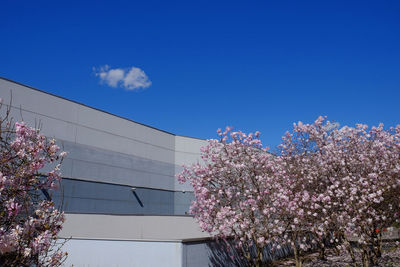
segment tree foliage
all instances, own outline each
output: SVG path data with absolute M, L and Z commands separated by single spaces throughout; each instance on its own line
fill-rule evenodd
M 14 122 L 9 118 L 9 109 L 1 120 L 0 135 L 0 265 L 9 266 L 60 266 L 67 254 L 61 252 L 57 240 L 57 234 L 61 230 L 65 215 L 55 207 L 48 194 L 48 190 L 57 188 L 60 178 L 59 169 L 61 161 L 66 153 L 60 151 L 54 140 L 49 140 L 40 134 L 40 130 L 29 127 L 23 122 Z M 45 167 L 50 168 L 50 171 L 40 172 Z
M 293 131 L 285 134 L 277 153 L 273 155 L 261 144 L 258 133 L 248 135 L 239 131 L 234 133 L 229 127 L 223 132 L 219 131 L 220 140 L 209 140 L 208 145 L 202 149 L 202 163 L 186 166 L 178 178 L 182 182 L 191 181 L 196 198 L 191 207 L 191 212 L 200 224 L 200 228 L 221 239 L 234 238 L 246 257 L 250 257 L 250 251 L 255 248 L 256 255 L 253 259 L 256 266 L 266 264 L 262 253 L 266 246 L 276 249 L 283 245 L 289 245 L 293 248 L 297 266 L 301 266 L 303 254 L 316 248 L 321 250 L 320 257 L 325 257 L 324 250 L 327 245 L 341 249 L 348 249 L 353 256 L 354 252 L 349 243 L 349 238 L 355 236 L 360 246 L 364 266 L 375 263 L 381 255 L 382 230 L 399 221 L 400 203 L 400 127 L 384 129 L 382 125 L 368 129 L 366 125 L 360 124 L 353 128 L 345 126 L 339 129 L 337 124 L 330 123 L 325 117 L 320 117 L 312 124 L 304 124 L 300 122 L 294 125 Z

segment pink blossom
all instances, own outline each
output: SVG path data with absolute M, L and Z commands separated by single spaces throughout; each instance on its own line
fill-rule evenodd
M 47 141 L 45 137 L 39 134 L 39 130 L 28 127 L 25 123 L 16 122 L 14 135 L 2 135 L 0 157 L 2 161 L 0 172 L 0 210 L 6 211 L 8 215 L 0 217 L 0 253 L 4 265 L 32 266 L 38 264 L 42 266 L 59 266 L 66 255 L 57 249 L 51 250 L 57 239 L 57 234 L 61 230 L 64 219 L 64 214 L 56 209 L 53 202 L 46 200 L 38 200 L 32 196 L 36 194 L 41 194 L 41 190 L 51 189 L 61 178 L 58 165 L 50 172 L 39 172 L 45 165 L 59 161 L 62 157 L 58 153 L 59 149 L 54 140 Z M 2 129 L 9 124 L 3 121 L 7 125 L 1 125 Z M 14 129 L 8 128 L 9 132 Z

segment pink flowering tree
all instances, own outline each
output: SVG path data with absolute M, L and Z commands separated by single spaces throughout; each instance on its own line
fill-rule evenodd
M 178 176 L 180 182 L 190 181 L 196 198 L 191 207 L 191 212 L 199 223 L 201 228 L 215 236 L 222 239 L 233 238 L 245 257 L 257 266 L 261 266 L 265 260 L 263 256 L 263 250 L 268 244 L 277 242 L 286 229 L 286 223 L 279 215 L 279 197 L 275 192 L 283 192 L 281 185 L 277 180 L 280 169 L 279 158 L 274 157 L 267 152 L 267 148 L 263 147 L 259 139 L 259 132 L 247 135 L 239 131 L 234 133 L 229 126 L 224 132 L 218 131 L 220 140 L 210 140 L 206 147 L 202 148 L 202 163 L 198 163 L 184 169 Z
M 286 192 L 282 198 L 282 212 L 281 216 L 285 217 L 290 229 L 285 236 L 285 242 L 289 242 L 293 249 L 296 262 L 296 266 L 302 266 L 302 254 L 319 247 L 320 251 L 320 257 L 325 259 L 325 245 L 334 246 L 343 243 L 340 225 L 343 221 L 338 213 L 342 210 L 342 205 L 345 195 L 340 192 L 341 188 L 336 190 L 341 184 L 341 178 L 333 174 L 332 156 L 338 156 L 337 150 L 341 145 L 339 141 L 335 146 L 333 141 L 334 137 L 339 137 L 335 131 L 335 125 L 324 121 L 324 117 L 320 117 L 312 124 L 304 124 L 300 122 L 295 124 L 292 132 L 287 132 L 283 137 L 278 153 L 281 160 L 282 175 L 279 180 Z
M 220 140 L 210 140 L 207 146 L 201 150 L 203 162 L 186 167 L 178 177 L 181 182 L 190 181 L 194 189 L 196 200 L 192 203 L 191 212 L 199 223 L 201 228 L 222 239 L 233 238 L 249 260 L 253 260 L 256 266 L 264 265 L 263 250 L 270 244 L 273 250 L 282 245 L 289 245 L 293 248 L 297 267 L 302 266 L 302 255 L 319 247 L 321 259 L 325 257 L 325 249 L 327 245 L 341 249 L 348 249 L 355 261 L 354 252 L 348 241 L 353 237 L 359 243 L 363 266 L 376 263 L 381 254 L 382 230 L 399 222 L 400 200 L 400 127 L 384 129 L 382 125 L 369 129 L 364 125 L 358 125 L 354 128 L 346 127 L 341 128 L 320 116 L 313 124 L 304 124 L 300 122 L 294 125 L 293 131 L 286 133 L 277 153 L 273 156 L 262 146 L 257 133 L 247 135 L 239 131 L 234 133 L 229 127 L 223 132 L 219 132 Z M 252 259 L 251 249 L 256 251 Z
M 0 135 L 0 256 L 0 266 L 59 266 L 65 259 L 66 253 L 61 252 L 57 243 L 57 234 L 61 230 L 64 219 L 64 214 L 56 209 L 48 194 L 48 190 L 56 189 L 60 181 L 59 164 L 66 153 L 60 152 L 54 140 L 49 140 L 39 133 L 38 129 L 31 128 L 23 123 L 13 123 L 9 116 L 9 109 L 1 120 Z M 46 166 L 53 166 L 52 171 L 39 172 Z
M 400 203 L 399 199 L 400 191 L 400 126 L 385 130 L 382 125 L 370 129 L 365 125 L 359 124 L 355 128 L 345 127 L 338 129 L 321 117 L 312 124 L 295 123 L 293 133 L 287 133 L 283 140 L 280 153 L 283 162 L 287 163 L 285 167 L 285 177 L 298 187 L 289 198 L 294 201 L 291 217 L 303 223 L 292 223 L 291 227 L 297 238 L 294 242 L 295 255 L 311 248 L 305 237 L 300 234 L 310 232 L 314 235 L 312 242 L 317 242 L 323 251 L 324 246 L 327 242 L 335 246 L 341 247 L 345 243 L 355 262 L 354 253 L 347 240 L 352 237 L 359 242 L 363 266 L 376 263 L 381 254 L 382 230 L 393 225 L 399 218 Z M 297 259 L 301 265 L 300 256 Z

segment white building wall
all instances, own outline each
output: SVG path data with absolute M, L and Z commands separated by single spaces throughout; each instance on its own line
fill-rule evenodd
M 165 267 L 173 267 L 182 266 L 182 243 L 176 242 L 157 242 L 135 241 L 103 240 L 95 240 L 73 239 L 67 242 L 63 248 L 69 254 L 64 266 L 85 267 L 120 267 L 124 266 L 129 267 L 152 267 L 156 266 Z

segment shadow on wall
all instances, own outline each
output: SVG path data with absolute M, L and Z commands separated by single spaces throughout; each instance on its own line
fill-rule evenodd
M 240 249 L 235 248 L 234 240 L 224 241 L 209 241 L 206 243 L 208 250 L 209 258 L 209 262 L 208 266 L 213 267 L 219 267 L 228 266 L 230 267 L 237 266 L 241 267 L 254 266 L 254 264 L 250 263 L 243 255 Z M 271 243 L 265 247 L 263 251 L 263 258 L 264 266 L 270 266 L 271 263 L 281 259 L 294 256 L 293 250 L 290 244 L 282 245 L 280 249 L 273 249 L 273 244 Z M 314 239 L 312 234 L 307 234 L 307 240 L 308 244 L 312 246 L 310 251 L 315 251 L 318 249 L 318 245 L 311 242 Z M 333 236 L 333 233 L 332 236 L 325 239 L 325 244 L 324 244 L 326 248 L 332 248 L 336 245 L 330 242 Z M 256 251 L 255 247 L 251 247 L 251 258 L 256 258 Z
M 251 266 L 255 266 L 252 264 L 244 257 L 239 249 L 235 248 L 233 241 L 210 241 L 206 244 L 209 250 L 209 267 L 236 266 L 244 267 Z M 272 245 L 268 245 L 263 252 L 263 257 L 266 267 L 273 261 L 293 255 L 293 252 L 290 246 L 284 246 L 280 249 L 272 249 Z M 254 259 L 256 253 L 254 248 L 252 252 Z

